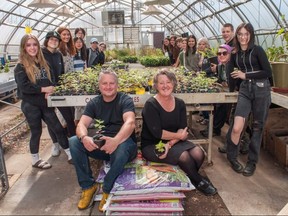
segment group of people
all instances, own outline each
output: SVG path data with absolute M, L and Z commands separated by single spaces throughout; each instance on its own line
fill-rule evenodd
M 118 78 L 116 73 L 111 70 L 101 71 L 98 78 L 100 94 L 88 103 L 77 125 L 76 133 L 70 133 L 69 144 L 66 133 L 58 120 L 53 108 L 47 107 L 46 97 L 53 92 L 55 83 L 55 70 L 44 57 L 41 51 L 39 41 L 32 35 L 26 35 L 22 38 L 19 62 L 15 69 L 15 76 L 18 87 L 18 94 L 22 100 L 22 108 L 31 129 L 30 147 L 33 167 L 44 168 L 50 168 L 51 164 L 39 158 L 38 154 L 41 131 L 41 118 L 47 123 L 48 127 L 55 135 L 55 139 L 68 155 L 68 160 L 72 159 L 82 193 L 78 206 L 80 210 L 88 208 L 94 196 L 95 192 L 99 190 L 100 185 L 95 182 L 89 161 L 89 157 L 101 160 L 110 161 L 110 169 L 105 176 L 102 188 L 103 193 L 98 210 L 103 211 L 107 199 L 118 176 L 123 172 L 125 164 L 134 159 L 137 154 L 137 147 L 135 135 L 135 108 L 132 98 L 118 91 Z M 271 101 L 270 94 L 270 87 L 271 69 L 263 48 L 255 44 L 255 37 L 253 27 L 249 22 L 238 25 L 233 39 L 233 43 L 229 45 L 230 41 L 223 36 L 226 43 L 219 46 L 217 54 L 220 65 L 210 65 L 210 69 L 218 72 L 221 83 L 228 85 L 232 92 L 237 85 L 239 94 L 233 121 L 230 122 L 230 126 L 227 136 L 227 157 L 234 171 L 247 176 L 253 175 L 258 161 L 263 128 Z M 173 93 L 177 85 L 175 74 L 167 69 L 162 69 L 154 77 L 153 84 L 156 94 L 147 100 L 142 111 L 141 151 L 144 158 L 150 161 L 161 162 L 179 166 L 187 175 L 196 188 L 205 195 L 215 195 L 218 191 L 209 180 L 199 174 L 199 170 L 204 160 L 204 153 L 201 148 L 188 140 L 186 107 L 184 101 L 174 96 Z M 75 56 L 77 49 L 73 51 L 68 29 L 46 36 L 48 46 L 52 43 L 55 50 L 60 42 L 59 48 L 61 55 Z M 239 145 L 244 127 L 250 113 L 252 117 L 252 133 L 249 148 L 248 162 L 244 168 L 237 159 Z M 88 135 L 88 128 L 94 119 L 99 119 L 104 122 L 103 135 L 101 139 L 106 141 L 102 148 L 95 144 L 92 137 Z M 188 38 L 187 55 L 193 56 L 196 52 L 196 38 L 192 36 Z M 161 141 L 165 142 L 165 154 L 159 157 L 154 153 L 155 145 Z M 67 68 L 70 61 L 67 56 L 62 62 Z M 207 47 L 207 41 L 202 38 L 200 47 Z M 95 56 L 92 49 L 87 52 L 87 56 Z M 88 57 L 86 64 L 88 65 L 93 61 Z M 95 40 L 91 38 L 91 49 L 94 44 Z M 78 52 L 81 56 L 85 54 L 77 48 Z M 173 58 L 175 64 L 177 59 Z M 59 68 L 57 72 L 62 73 Z
M 91 48 L 86 48 L 84 40 L 86 31 L 82 28 L 76 28 L 74 40 L 70 30 L 65 27 L 60 27 L 55 31 L 51 31 L 46 34 L 42 47 L 39 41 L 34 35 L 28 34 L 24 35 L 21 40 L 19 61 L 14 70 L 15 78 L 17 85 L 18 96 L 22 101 L 21 108 L 27 120 L 31 131 L 30 150 L 32 157 L 32 166 L 41 169 L 47 169 L 52 167 L 50 163 L 41 159 L 39 155 L 39 144 L 42 131 L 41 120 L 44 120 L 47 124 L 49 133 L 53 142 L 51 156 L 60 156 L 60 147 L 64 149 L 68 157 L 68 162 L 72 164 L 72 159 L 68 141 L 68 137 L 76 135 L 76 127 L 84 108 L 76 107 L 58 107 L 56 112 L 51 108 L 47 107 L 47 96 L 53 93 L 59 81 L 59 77 L 63 74 L 71 72 L 82 72 L 87 66 L 91 58 L 89 50 L 92 50 L 92 44 L 96 43 L 96 47 L 93 46 L 96 53 L 89 67 L 104 63 L 105 59 L 104 53 L 106 46 L 103 42 L 97 47 L 98 43 L 95 38 L 91 38 Z
M 227 134 L 227 139 L 224 145 L 218 148 L 220 153 L 227 153 L 227 157 L 230 162 L 232 167 L 236 172 L 240 172 L 247 176 L 253 175 L 257 164 L 264 124 L 267 117 L 268 109 L 271 102 L 270 89 L 271 83 L 273 85 L 271 68 L 266 55 L 262 47 L 255 45 L 255 38 L 253 26 L 249 23 L 240 24 L 235 32 L 232 24 L 227 23 L 222 26 L 222 36 L 225 43 L 219 46 L 217 54 L 218 58 L 218 64 L 213 63 L 207 56 L 207 52 L 210 52 L 210 46 L 207 38 L 200 38 L 197 43 L 195 36 L 190 36 L 187 38 L 178 38 L 174 36 L 164 39 L 163 44 L 163 52 L 167 54 L 170 58 L 171 64 L 176 67 L 180 65 L 189 71 L 205 71 L 207 76 L 216 76 L 219 83 L 228 88 L 230 92 L 239 91 L 239 99 L 237 104 L 216 104 L 214 109 L 213 130 L 213 135 L 221 135 L 221 129 L 226 122 L 231 126 Z M 240 149 L 241 154 L 248 154 L 248 161 L 245 168 L 238 162 L 237 155 Z M 198 120 L 204 124 L 208 121 L 208 113 L 202 112 L 203 118 Z M 200 132 L 204 135 L 208 137 L 208 128 Z M 259 102 L 261 105 L 261 112 L 256 113 L 256 109 L 259 109 Z M 247 82 L 250 82 L 248 86 Z

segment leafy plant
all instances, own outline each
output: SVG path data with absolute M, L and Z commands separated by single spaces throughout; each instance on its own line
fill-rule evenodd
M 104 121 L 100 119 L 95 119 L 95 125 L 96 133 L 93 137 L 93 140 L 96 145 L 98 145 L 99 149 L 100 148 L 105 144 L 105 140 L 99 139 L 104 135 L 100 134 L 104 131 L 101 130 L 105 127 L 104 125 Z
M 160 157 L 162 155 L 165 153 L 165 143 L 161 142 L 163 141 L 161 139 L 155 146 L 155 152 L 156 156 Z
M 138 59 L 137 56 L 126 56 L 124 57 L 123 58 L 123 62 L 128 63 L 136 63 Z
M 105 127 L 104 122 L 104 120 L 99 119 L 95 119 L 95 129 L 97 130 L 96 133 L 101 133 L 103 128 Z
M 155 149 L 159 152 L 164 152 L 165 150 L 165 145 L 162 141 L 161 139 L 155 146 Z
M 146 67 L 151 67 L 166 66 L 170 65 L 170 63 L 169 58 L 162 55 L 163 56 L 145 56 L 140 59 L 140 63 Z
M 282 37 L 282 40 L 284 40 L 286 44 L 283 46 L 276 47 L 274 45 L 268 48 L 267 47 L 266 53 L 269 61 L 276 62 L 282 61 L 287 62 L 288 56 L 288 32 L 286 28 L 283 27 L 279 29 L 277 33 L 277 37 Z M 281 18 L 284 22 L 286 22 L 285 17 L 285 15 L 282 15 Z
M 10 66 L 9 68 L 10 64 L 10 62 L 11 61 L 7 60 L 4 66 L 4 72 L 7 73 L 10 71 Z
M 205 51 L 199 51 L 199 54 L 200 52 L 202 56 L 209 58 L 217 56 L 217 51 L 219 50 L 215 47 L 211 47 L 213 48 L 206 48 Z

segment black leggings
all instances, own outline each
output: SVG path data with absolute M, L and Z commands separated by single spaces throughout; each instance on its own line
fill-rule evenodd
M 63 149 L 65 149 L 69 148 L 69 145 L 67 137 L 65 133 L 65 131 L 58 119 L 54 111 L 54 108 L 47 107 L 43 106 L 36 106 L 22 100 L 21 109 L 25 116 L 31 131 L 30 146 L 30 150 L 31 154 L 35 154 L 39 152 L 40 136 L 41 138 L 42 130 L 42 120 L 47 124 L 48 128 L 50 128 L 55 134 L 60 145 Z
M 193 184 L 197 186 L 199 183 L 203 178 L 198 172 L 204 160 L 204 154 L 202 150 L 198 147 L 194 147 L 196 148 L 193 148 L 183 152 L 180 157 L 178 163 L 179 167 L 185 172 Z

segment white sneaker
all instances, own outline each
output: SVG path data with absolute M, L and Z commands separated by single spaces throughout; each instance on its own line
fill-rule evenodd
M 51 155 L 54 157 L 56 157 L 60 155 L 61 151 L 60 152 L 60 147 L 58 143 L 54 143 L 52 144 Z

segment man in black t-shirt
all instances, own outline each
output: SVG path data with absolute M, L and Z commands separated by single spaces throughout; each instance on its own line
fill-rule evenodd
M 89 157 L 101 160 L 110 161 L 110 169 L 105 176 L 102 189 L 103 193 L 102 199 L 99 205 L 99 210 L 104 211 L 103 207 L 107 199 L 116 179 L 123 172 L 125 164 L 134 159 L 137 154 L 137 147 L 134 130 L 135 128 L 135 108 L 132 98 L 122 93 L 117 92 L 118 84 L 118 79 L 116 74 L 111 71 L 102 71 L 99 76 L 99 89 L 101 94 L 93 99 L 88 103 L 82 116 L 77 126 L 76 135 L 69 140 L 73 162 L 75 166 L 79 184 L 83 190 L 81 198 L 78 204 L 78 209 L 82 210 L 88 208 L 98 187 L 93 177 L 89 162 Z M 106 141 L 102 147 L 98 147 L 93 141 L 93 137 L 88 136 L 88 127 L 94 119 L 102 120 L 104 123 L 104 128 L 101 130 L 103 137 L 99 138 Z

